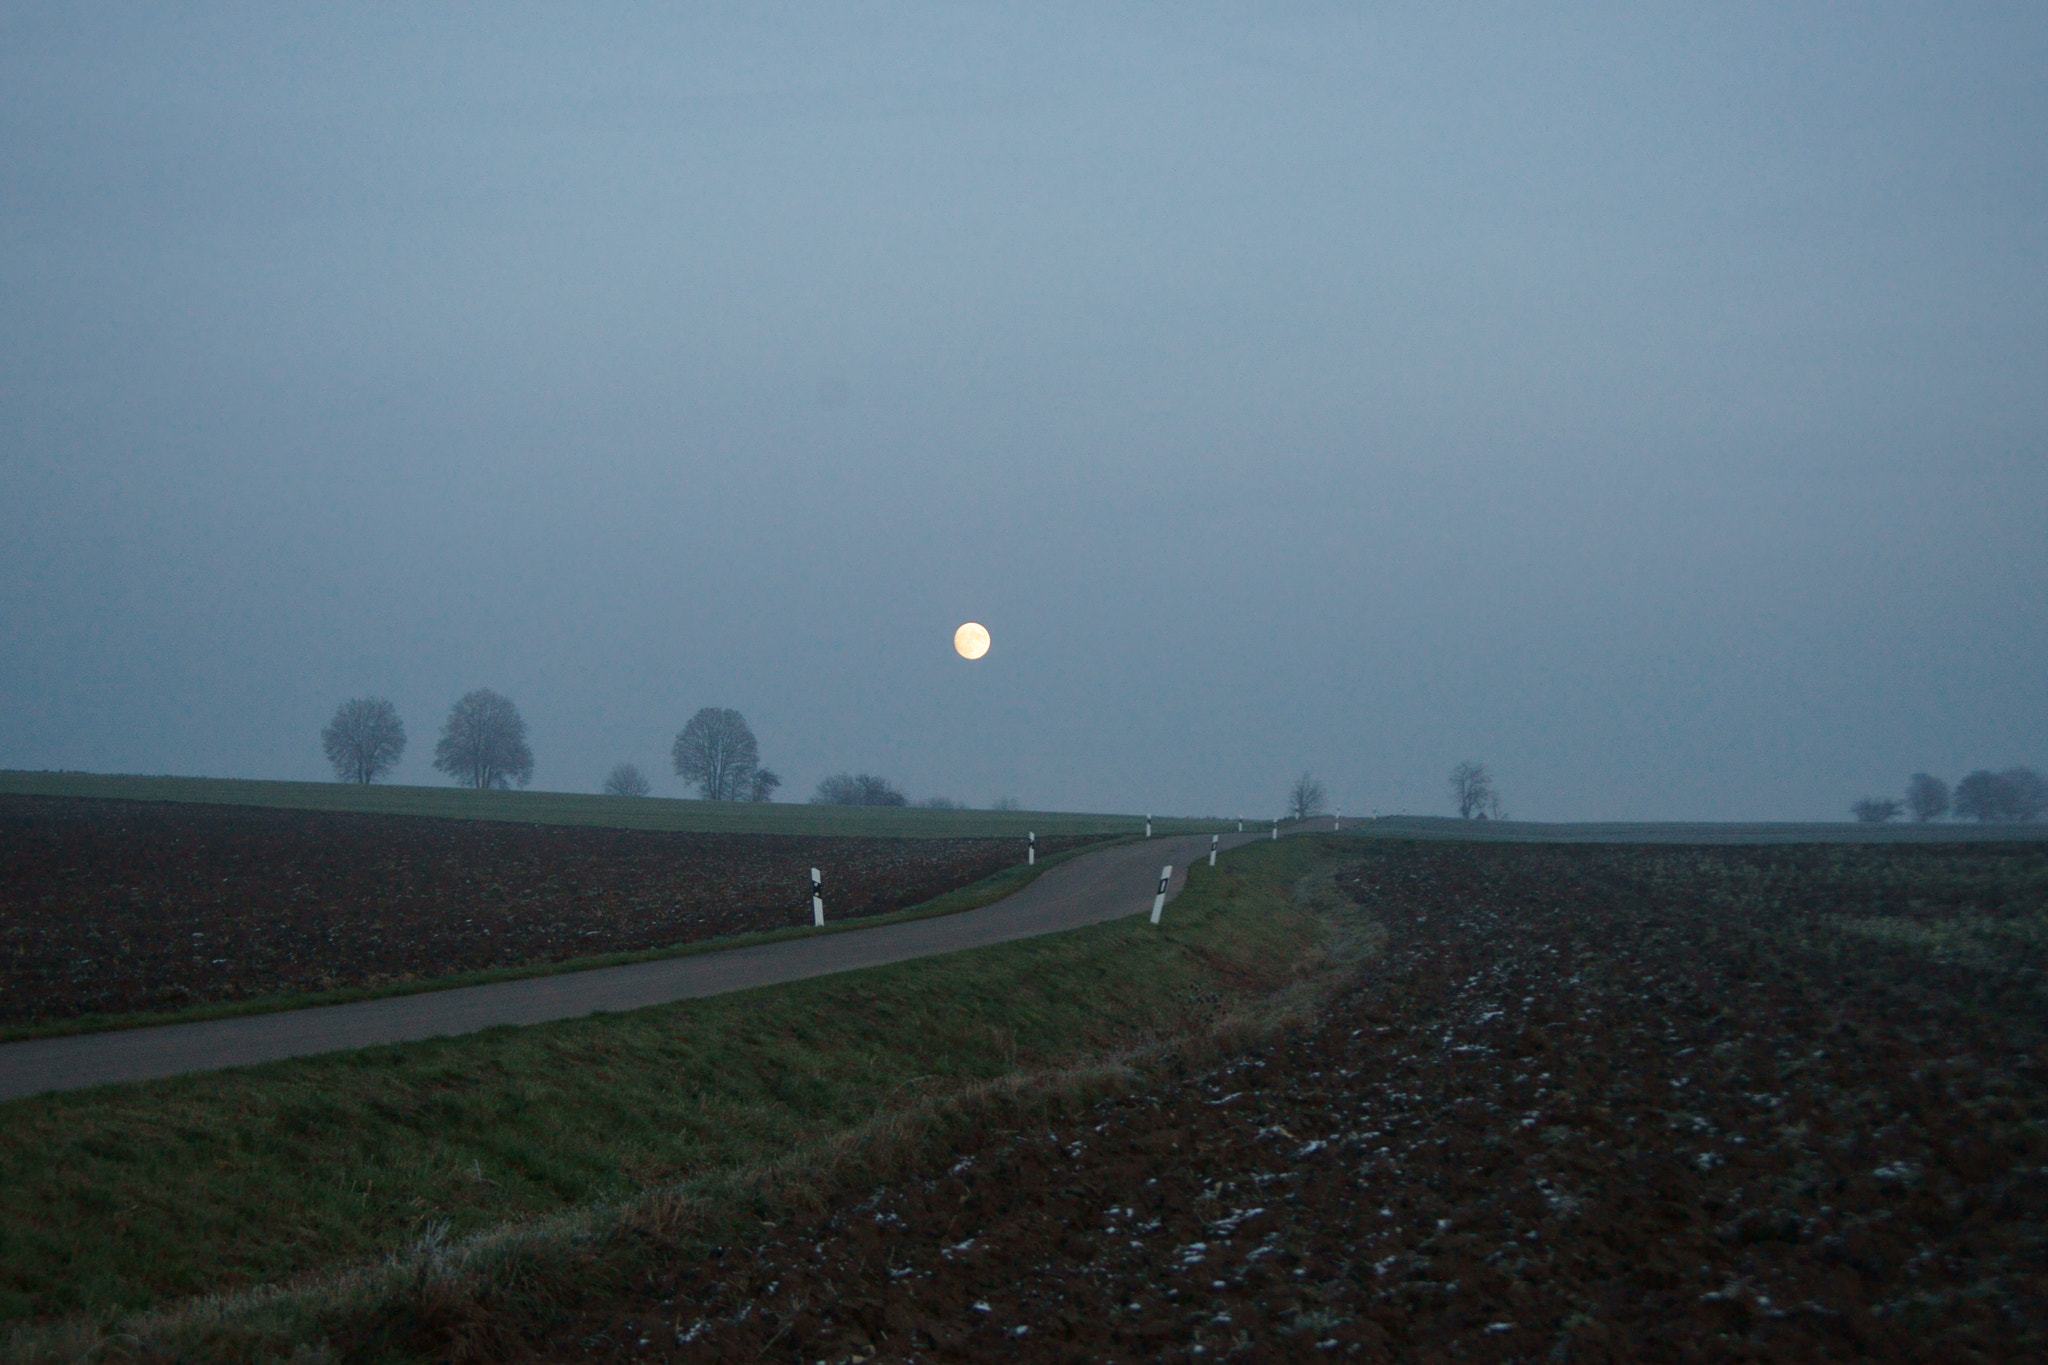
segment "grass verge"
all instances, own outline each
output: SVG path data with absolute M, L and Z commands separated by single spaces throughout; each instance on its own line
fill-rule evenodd
M 696 1239 L 722 1236 L 808 1190 L 886 1171 L 944 1146 L 949 1126 L 1006 1106 L 1056 1103 L 1111 1082 L 1127 1065 L 1101 1057 L 1198 1031 L 1295 981 L 1329 941 L 1320 918 L 1296 906 L 1288 890 L 1354 844 L 1301 839 L 1238 849 L 1214 870 L 1199 866 L 1159 929 L 1139 916 L 1076 932 L 658 1009 L 288 1062 L 237 1072 L 30 1099 L 0 1107 L 0 1313 L 18 1323 L 3 1356 L 12 1361 L 174 1357 L 233 1360 L 445 1356 L 478 1333 L 502 1332 L 632 1274 L 648 1255 L 688 1254 Z
M 743 948 L 782 940 L 852 932 L 889 924 L 962 913 L 993 903 L 1018 892 L 1048 870 L 1074 858 L 1133 841 L 1124 837 L 1044 856 L 1033 867 L 1019 864 L 915 906 L 881 915 L 737 935 L 655 949 L 586 956 L 553 963 L 530 963 L 421 980 L 207 1003 L 169 1012 L 87 1015 L 38 1023 L 0 1026 L 0 1044 L 42 1038 L 124 1030 L 287 1011 L 409 995 Z

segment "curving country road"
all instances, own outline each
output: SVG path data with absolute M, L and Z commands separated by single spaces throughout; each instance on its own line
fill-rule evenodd
M 948 916 L 678 958 L 325 1007 L 220 1020 L 0 1044 L 0 1101 L 112 1083 L 148 1080 L 331 1052 L 629 1010 L 908 960 L 1092 925 L 1150 909 L 1161 865 L 1174 864 L 1170 898 L 1183 888 L 1188 864 L 1207 853 L 1208 835 L 1161 838 L 1104 850 L 1052 867 L 1017 894 L 980 909 Z M 1265 835 L 1225 834 L 1221 847 L 1235 847 Z

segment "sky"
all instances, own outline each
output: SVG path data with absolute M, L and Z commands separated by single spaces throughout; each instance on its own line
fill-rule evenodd
M 1908 774 L 2048 763 L 2048 6 L 2020 4 L 750 4 L 727 5 L 0 5 L 0 767 L 323 780 L 320 730 L 344 698 L 389 696 L 411 737 L 393 780 L 434 785 L 433 744 L 456 697 L 489 686 L 521 707 L 543 790 L 591 791 L 623 760 L 678 796 L 669 744 L 700 706 L 740 709 L 793 800 L 836 771 L 878 772 L 914 796 L 1051 809 L 1270 816 L 1303 770 L 1347 813 L 1450 813 L 1449 769 L 1484 762 L 1510 816 L 1531 819 L 1844 819 L 1854 798 L 1899 793 Z M 951 652 L 964 620 L 994 636 L 977 663 Z

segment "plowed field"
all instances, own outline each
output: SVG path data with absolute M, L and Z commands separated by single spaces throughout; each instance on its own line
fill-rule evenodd
M 846 1197 L 705 1256 L 679 1254 L 638 1293 L 585 1312 L 536 1350 L 555 1360 L 1038 1361 L 1971 1361 L 2048 1359 L 2048 1022 L 2042 996 L 2048 856 L 2041 846 L 1718 849 L 1402 846 L 1370 854 L 1340 882 L 1390 932 L 1386 951 L 1306 1026 L 1205 1070 L 1170 1076 L 1041 1131 L 983 1134 L 922 1179 Z
M 199 805 L 0 796 L 0 1023 L 35 1022 L 395 982 L 677 944 L 810 922 L 810 867 L 822 869 L 829 919 L 864 918 L 913 905 L 1022 861 L 1022 840 L 690 834 Z M 1047 854 L 1092 841 L 1071 836 L 1039 841 Z

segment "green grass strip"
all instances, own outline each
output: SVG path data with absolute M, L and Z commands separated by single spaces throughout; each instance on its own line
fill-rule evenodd
M 1080 834 L 1143 835 L 1143 815 L 873 807 L 821 806 L 797 802 L 714 802 L 652 797 L 634 798 L 542 791 L 480 791 L 451 787 L 424 787 L 0 770 L 0 794 L 190 803 L 686 832 L 933 838 L 1055 836 Z M 1218 832 L 1236 827 L 1230 820 L 1163 817 L 1153 823 L 1155 835 Z
M 67 1019 L 0 1027 L 0 1043 L 247 1016 L 409 995 L 656 960 L 694 956 L 798 938 L 856 932 L 878 926 L 966 912 L 1014 895 L 1049 869 L 1073 858 L 1132 841 L 1114 839 L 1041 857 L 1035 866 L 1017 865 L 914 906 L 881 915 L 814 925 L 799 925 L 654 949 L 587 956 L 551 963 L 528 963 L 423 980 L 206 1003 L 168 1012 L 78 1016 Z
M 52 1342 L 140 1329 L 122 1315 L 187 1296 L 245 1289 L 376 1261 L 438 1228 L 454 1239 L 756 1165 L 855 1128 L 917 1097 L 1034 1068 L 1053 1067 L 1198 1026 L 1232 1001 L 1274 988 L 1325 933 L 1319 919 L 1294 907 L 1285 892 L 1345 841 L 1299 839 L 1238 849 L 1214 870 L 1198 865 L 1159 929 L 1139 915 L 1093 928 L 854 973 L 623 1014 L 277 1063 L 245 1070 L 32 1098 L 0 1106 L 0 1319 L 41 1325 L 14 1340 L 10 1359 L 45 1359 Z M 212 1344 L 178 1347 L 193 1358 L 277 1356 L 211 1318 Z M 269 1331 L 316 1333 L 321 1323 L 268 1312 Z

